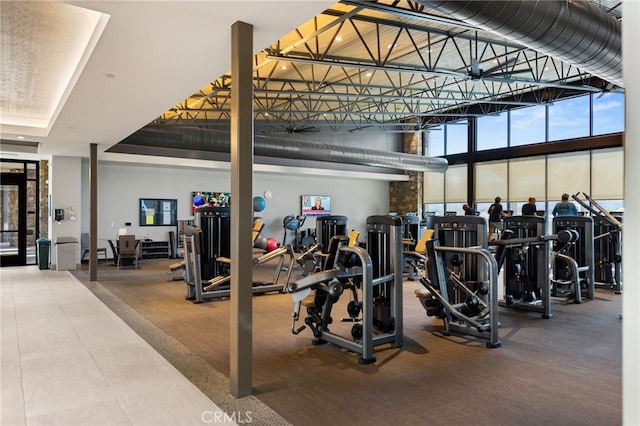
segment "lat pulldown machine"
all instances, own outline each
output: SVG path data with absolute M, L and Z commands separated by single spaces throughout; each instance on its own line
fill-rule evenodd
M 584 201 L 579 198 L 579 192 L 571 197 L 591 213 L 594 221 L 594 253 L 595 281 L 594 285 L 598 288 L 613 290 L 617 294 L 621 294 L 623 289 L 622 280 L 622 215 L 617 217 L 610 213 L 592 198 L 588 194 L 582 193 L 589 203 Z
M 582 303 L 584 298 L 592 300 L 594 296 L 595 283 L 594 274 L 594 257 L 593 218 L 586 216 L 558 216 L 553 218 L 552 227 L 555 235 L 565 230 L 577 233 L 577 237 L 567 241 L 556 240 L 554 244 L 552 261 L 553 273 L 551 296 L 556 297 L 566 295 L 577 303 Z
M 547 319 L 552 318 L 550 292 L 550 260 L 552 248 L 552 241 L 556 237 L 544 238 L 545 218 L 536 216 L 512 216 L 504 219 L 504 230 L 501 240 L 488 243 L 497 247 L 496 256 L 500 270 L 504 265 L 503 275 L 504 279 L 504 299 L 499 301 L 500 306 L 543 313 L 542 317 Z
M 427 251 L 426 274 L 420 280 L 425 288 L 414 291 L 429 316 L 434 316 L 444 321 L 445 335 L 449 335 L 452 331 L 489 339 L 486 347 L 495 348 L 501 346 L 498 333 L 499 324 L 498 317 L 497 287 L 498 271 L 496 259 L 487 249 L 487 224 L 484 218 L 471 216 L 434 217 L 434 240 L 427 240 Z
M 552 250 L 552 243 L 561 250 L 579 240 L 579 233 L 574 230 L 564 229 L 553 235 L 527 235 L 526 229 L 537 222 L 536 217 L 512 217 L 512 229 L 505 229 L 500 240 L 489 243 L 497 247 L 496 256 L 499 270 L 504 264 L 505 299 L 499 302 L 500 306 L 544 313 L 542 317 L 547 319 L 552 318 L 551 307 L 551 278 L 549 273 L 552 260 L 564 255 L 563 261 L 570 267 L 578 270 L 578 266 L 574 259 Z M 565 283 L 576 304 L 582 302 L 581 284 L 579 280 L 569 280 Z M 513 229 L 517 226 L 522 226 L 520 234 Z M 577 297 L 573 296 L 577 287 Z

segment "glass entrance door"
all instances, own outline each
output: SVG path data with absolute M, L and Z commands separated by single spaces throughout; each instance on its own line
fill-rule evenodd
M 1 173 L 0 184 L 0 265 L 5 266 L 17 266 L 26 265 L 27 257 L 27 238 L 26 179 L 25 175 L 20 173 Z

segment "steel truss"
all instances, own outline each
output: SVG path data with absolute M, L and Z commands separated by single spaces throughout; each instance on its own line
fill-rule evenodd
M 266 132 L 325 128 L 335 132 L 377 127 L 384 130 L 414 131 L 433 123 L 451 121 L 550 102 L 566 97 L 611 89 L 605 82 L 571 65 L 513 43 L 463 22 L 439 15 L 412 1 L 372 2 L 345 0 L 312 19 L 254 56 L 254 117 L 257 127 Z M 194 125 L 225 128 L 229 124 L 232 75 L 225 74 L 157 118 L 153 124 Z

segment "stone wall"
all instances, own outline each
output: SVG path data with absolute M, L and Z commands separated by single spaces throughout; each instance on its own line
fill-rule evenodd
M 389 211 L 396 212 L 400 215 L 405 215 L 408 213 L 417 213 L 421 218 L 423 199 L 423 178 L 424 174 L 420 172 L 407 171 L 406 173 L 409 177 L 408 181 L 390 183 L 390 202 Z M 404 134 L 403 147 L 403 152 L 418 155 L 422 155 L 422 132 L 418 132 L 408 133 Z

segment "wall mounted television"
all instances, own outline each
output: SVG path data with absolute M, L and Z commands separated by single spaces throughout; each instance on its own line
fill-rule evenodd
M 331 215 L 331 197 L 324 195 L 301 195 L 301 211 L 302 215 L 307 216 L 318 216 Z
M 177 226 L 177 199 L 139 198 L 139 210 L 140 226 Z
M 195 211 L 199 206 L 220 207 L 229 207 L 231 200 L 231 194 L 228 192 L 212 192 L 192 191 L 192 213 L 196 214 Z

